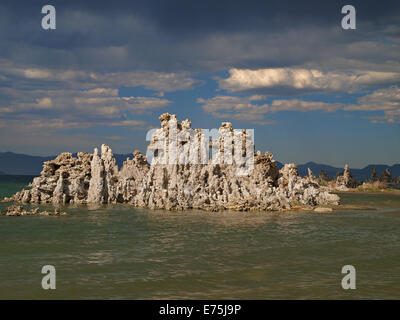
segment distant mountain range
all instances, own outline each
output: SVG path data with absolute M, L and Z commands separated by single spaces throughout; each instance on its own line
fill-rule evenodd
M 0 152 L 0 175 L 8 174 L 9 175 L 32 175 L 39 176 L 42 169 L 43 162 L 53 159 L 57 156 L 34 156 L 22 154 L 18 154 L 11 152 Z M 371 177 L 371 168 L 375 166 L 379 178 L 383 171 L 389 168 L 393 176 L 400 177 L 400 164 L 396 164 L 392 166 L 371 164 L 361 169 L 350 169 L 353 175 L 356 180 L 364 180 Z M 310 168 L 317 177 L 321 170 L 326 170 L 327 174 L 332 178 L 335 177 L 338 171 L 343 171 L 343 168 L 338 168 L 331 166 L 322 164 L 318 164 L 314 162 L 309 162 L 297 166 L 300 175 L 303 176 L 307 175 L 307 169 Z M 118 166 L 121 167 L 123 162 L 128 158 L 132 158 L 133 154 L 114 154 Z M 279 169 L 283 168 L 283 164 L 277 161 Z
M 375 167 L 377 172 L 378 177 L 387 169 L 389 169 L 392 175 L 397 177 L 400 176 L 400 164 L 396 164 L 391 166 L 378 164 L 372 164 L 360 169 L 349 168 L 351 173 L 352 173 L 354 178 L 358 181 L 369 179 L 371 176 L 371 171 L 372 167 Z M 323 164 L 319 164 L 314 162 L 308 162 L 304 164 L 297 165 L 298 173 L 302 176 L 308 175 L 308 169 L 309 167 L 317 178 L 321 170 L 325 170 L 330 177 L 333 179 L 338 171 L 344 172 L 344 168 L 339 168 Z M 280 170 L 283 166 L 282 163 L 278 162 L 277 163 Z
M 9 152 L 0 152 L 0 164 L 1 174 L 16 175 L 39 175 L 42 170 L 43 162 L 51 160 L 56 158 L 56 156 L 34 156 Z M 113 154 L 116 159 L 118 166 L 121 167 L 123 162 L 129 157 L 132 158 L 134 154 Z M 76 152 L 72 156 L 77 157 Z
M 43 157 L 37 156 L 33 156 L 22 154 L 18 154 L 10 152 L 0 152 L 0 167 L 1 171 L 7 174 L 20 175 L 39 175 L 42 169 L 43 162 L 54 158 L 54 156 Z

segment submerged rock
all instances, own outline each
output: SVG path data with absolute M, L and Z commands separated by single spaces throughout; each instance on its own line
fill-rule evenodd
M 43 211 L 41 212 L 38 207 L 30 210 L 25 209 L 23 206 L 17 205 L 12 205 L 8 207 L 7 208 L 5 213 L 0 212 L 0 215 L 11 216 L 23 216 L 34 215 L 55 216 L 63 216 L 68 214 L 64 212 L 62 212 L 58 209 L 55 209 L 54 212 Z
M 210 138 L 200 129 L 191 129 L 191 123 L 188 119 L 179 123 L 174 115 L 167 114 L 160 115 L 161 127 L 154 131 L 148 148 L 149 159 L 138 151 L 134 152 L 133 159 L 127 159 L 119 171 L 111 149 L 103 144 L 101 148 L 101 156 L 96 148 L 93 155 L 86 153 L 78 153 L 78 160 L 69 153 L 63 153 L 53 160 L 45 162 L 41 176 L 34 179 L 29 190 L 22 190 L 7 200 L 29 203 L 128 203 L 134 206 L 157 209 L 180 210 L 192 208 L 216 211 L 225 209 L 242 210 L 283 210 L 301 206 L 334 205 L 339 204 L 339 197 L 321 189 L 313 175 L 304 178 L 300 177 L 295 164 L 286 164 L 280 171 L 270 152 L 254 154 L 254 148 L 251 144 L 250 133 L 245 130 L 233 130 L 232 125 L 226 122 L 219 128 L 217 137 Z M 234 146 L 230 154 L 225 151 Z

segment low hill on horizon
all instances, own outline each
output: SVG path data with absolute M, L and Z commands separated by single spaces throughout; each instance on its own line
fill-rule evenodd
M 19 154 L 11 152 L 0 152 L 0 169 L 1 167 L 0 175 L 27 175 L 38 176 L 42 170 L 43 162 L 54 159 L 57 156 L 34 156 L 23 154 Z M 361 169 L 355 169 L 349 168 L 356 180 L 364 180 L 370 178 L 371 174 L 371 168 L 375 166 L 379 178 L 383 171 L 389 168 L 393 176 L 400 177 L 400 164 L 396 164 L 391 166 L 379 164 L 371 164 Z M 317 177 L 321 170 L 325 170 L 330 177 L 333 179 L 338 171 L 342 171 L 345 169 L 323 164 L 319 164 L 314 162 L 308 162 L 304 164 L 298 164 L 297 167 L 300 175 L 303 176 L 307 175 L 307 169 L 310 168 Z M 114 154 L 117 163 L 119 168 L 121 167 L 123 163 L 128 157 L 132 158 L 134 154 Z M 283 166 L 283 164 L 277 160 L 277 164 L 280 170 Z M 73 156 L 78 156 L 75 152 Z
M 43 162 L 56 158 L 53 156 L 49 156 L 45 157 L 39 156 L 32 156 L 23 154 L 19 154 L 11 152 L 0 152 L 0 167 L 2 171 L 6 174 L 11 175 L 39 175 L 42 169 Z
M 0 166 L 2 174 L 7 175 L 31 175 L 38 176 L 42 170 L 43 162 L 51 160 L 56 158 L 56 156 L 35 156 L 10 152 L 0 152 Z M 134 154 L 113 154 L 116 160 L 119 167 L 121 167 L 123 162 L 129 157 L 132 158 Z M 74 153 L 73 156 L 77 158 L 77 153 Z
M 349 169 L 355 179 L 358 181 L 369 179 L 371 176 L 371 171 L 374 166 L 377 172 L 377 176 L 380 177 L 383 172 L 387 169 L 389 169 L 392 175 L 396 177 L 400 176 L 400 164 L 395 164 L 391 166 L 387 165 L 377 164 L 371 164 L 361 169 L 352 168 L 350 167 Z M 308 168 L 310 168 L 315 176 L 318 176 L 321 170 L 325 170 L 331 178 L 335 178 L 338 171 L 343 172 L 345 168 L 339 168 L 328 165 L 315 163 L 316 162 L 307 162 L 306 164 L 298 165 L 297 166 L 300 175 L 303 176 L 308 174 Z

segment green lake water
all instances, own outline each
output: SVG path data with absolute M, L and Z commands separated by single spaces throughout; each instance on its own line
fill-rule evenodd
M 0 299 L 400 299 L 400 196 L 385 194 L 342 194 L 342 203 L 372 206 L 379 210 L 339 211 L 321 214 L 306 212 L 253 212 L 249 213 L 231 212 L 212 213 L 197 211 L 172 212 L 137 209 L 124 205 L 90 207 L 82 206 L 69 206 L 62 208 L 70 214 L 64 217 L 47 217 L 43 216 L 11 217 L 0 216 Z M 343 290 L 341 268 L 349 263 L 357 270 L 357 290 Z M 56 269 L 57 290 L 43 290 L 41 268 L 45 265 L 53 265 Z M 27 181 L 7 181 L 3 179 L 0 183 L 0 197 L 10 195 L 21 188 Z M 4 210 L 8 204 L 0 202 L 0 210 Z

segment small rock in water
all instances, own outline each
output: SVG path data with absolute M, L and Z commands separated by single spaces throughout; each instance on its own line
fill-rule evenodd
M 312 211 L 319 213 L 323 213 L 332 212 L 333 210 L 332 208 L 328 207 L 318 207 L 316 208 Z

